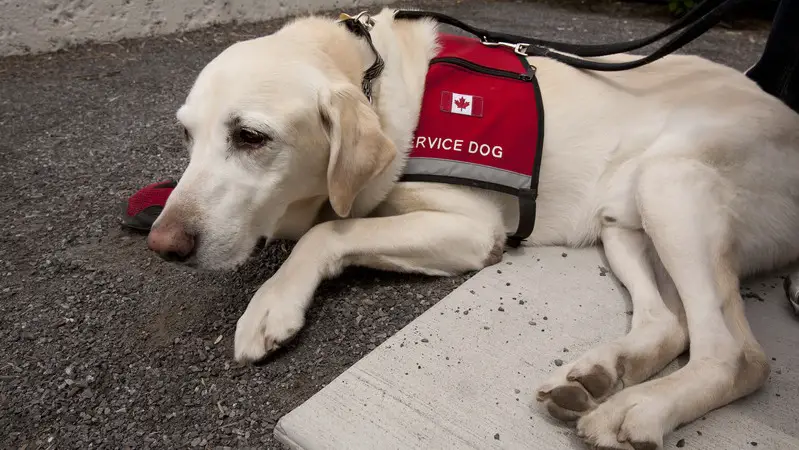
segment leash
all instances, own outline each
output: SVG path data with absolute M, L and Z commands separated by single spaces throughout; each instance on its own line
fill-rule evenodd
M 418 10 L 399 10 L 395 12 L 394 19 L 417 19 L 428 18 L 458 28 L 479 38 L 484 45 L 508 47 L 521 56 L 547 57 L 579 69 L 598 71 L 623 71 L 637 68 L 658 60 L 674 52 L 699 37 L 718 23 L 726 13 L 749 0 L 704 0 L 688 13 L 665 29 L 651 36 L 624 42 L 609 44 L 571 44 L 491 31 L 475 27 L 448 15 L 438 12 Z M 349 31 L 366 40 L 375 56 L 375 62 L 365 71 L 362 83 L 362 88 L 369 101 L 372 101 L 372 83 L 383 71 L 385 63 L 373 44 L 370 33 L 375 21 L 364 11 L 354 16 L 342 13 L 337 23 L 342 23 Z M 647 56 L 631 61 L 616 63 L 601 62 L 583 59 L 587 57 L 607 56 L 636 50 L 661 40 L 681 30 L 681 33 Z
M 484 45 L 509 47 L 522 56 L 532 56 L 547 57 L 580 69 L 599 71 L 622 71 L 640 67 L 662 58 L 681 48 L 703 34 L 717 24 L 725 14 L 748 0 L 705 0 L 680 19 L 660 32 L 648 37 L 620 43 L 591 45 L 564 43 L 489 31 L 469 25 L 455 18 L 438 12 L 415 10 L 398 10 L 395 15 L 395 19 L 414 19 L 429 18 L 460 29 L 478 37 Z M 611 63 L 587 60 L 582 58 L 587 57 L 607 56 L 639 49 L 680 31 L 683 31 L 649 55 L 632 61 L 617 63 Z
M 657 34 L 647 37 L 630 41 L 610 44 L 573 44 L 526 37 L 503 33 L 490 31 L 471 26 L 455 18 L 436 12 L 413 10 L 399 10 L 394 18 L 405 19 L 432 18 L 442 23 L 454 26 L 477 36 L 485 42 L 520 42 L 547 47 L 563 52 L 584 57 L 590 57 L 603 56 L 635 50 L 656 42 L 673 33 L 688 26 L 714 7 L 724 2 L 726 0 L 706 0 L 699 4 L 681 18 Z
M 372 52 L 375 56 L 375 60 L 371 66 L 363 73 L 362 86 L 362 90 L 370 103 L 372 102 L 373 81 L 380 76 L 385 67 L 385 63 L 379 52 L 375 48 L 370 33 L 375 23 L 373 19 L 364 11 L 354 16 L 350 16 L 344 13 L 340 14 L 338 22 L 343 24 L 350 32 L 366 40 Z

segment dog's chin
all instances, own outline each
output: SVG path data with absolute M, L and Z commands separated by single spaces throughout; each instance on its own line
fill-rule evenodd
M 261 237 L 248 246 L 241 246 L 238 248 L 216 249 L 206 248 L 199 248 L 191 258 L 182 264 L 188 267 L 203 271 L 231 271 L 236 269 L 245 263 L 253 256 L 262 250 L 266 246 L 267 238 Z

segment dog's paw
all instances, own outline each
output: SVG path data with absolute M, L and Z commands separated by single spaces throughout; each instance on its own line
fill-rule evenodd
M 304 311 L 289 302 L 282 303 L 273 301 L 262 304 L 251 305 L 238 321 L 236 329 L 234 347 L 234 356 L 236 361 L 243 363 L 255 362 L 260 360 L 277 349 L 293 337 L 304 326 Z
M 575 361 L 559 368 L 537 390 L 537 401 L 544 403 L 550 415 L 560 420 L 567 421 L 574 421 L 593 410 L 598 406 L 600 402 L 616 391 L 619 378 L 618 362 L 619 354 L 615 346 L 605 346 L 590 351 Z
M 646 385 L 640 385 L 618 393 L 577 421 L 577 433 L 587 444 L 601 449 L 656 450 L 663 448 L 663 432 L 662 417 L 666 409 L 657 396 L 646 395 Z
M 575 365 L 575 361 L 570 364 L 559 368 L 537 389 L 537 401 L 543 403 L 551 416 L 559 420 L 568 422 L 577 420 L 584 414 L 596 407 L 597 403 L 578 382 L 568 380 L 569 374 Z

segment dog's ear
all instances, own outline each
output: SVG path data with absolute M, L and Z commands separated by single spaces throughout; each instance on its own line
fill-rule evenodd
M 396 154 L 396 149 L 392 142 L 383 134 L 379 118 L 370 105 L 365 95 L 355 85 L 347 84 L 334 87 L 320 102 L 320 111 L 322 122 L 327 129 L 330 142 L 330 154 L 327 173 L 327 180 L 330 203 L 338 216 L 347 217 L 350 213 L 355 199 L 368 182 L 381 173 L 393 160 Z

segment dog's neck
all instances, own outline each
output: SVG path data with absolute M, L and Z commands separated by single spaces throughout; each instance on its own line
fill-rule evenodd
M 354 213 L 372 209 L 385 198 L 404 169 L 419 117 L 426 75 L 430 61 L 438 51 L 437 30 L 436 23 L 429 20 L 393 20 L 394 10 L 385 9 L 373 17 L 375 24 L 370 32 L 373 45 L 385 62 L 385 67 L 379 77 L 373 81 L 372 106 L 380 118 L 383 131 L 393 142 L 397 149 L 397 157 L 389 168 L 369 184 L 355 204 Z M 357 46 L 362 64 L 361 75 L 375 62 L 375 55 L 366 40 L 353 35 L 353 43 Z M 361 79 L 351 80 L 360 86 Z
M 438 50 L 436 23 L 430 20 L 395 20 L 393 16 L 395 11 L 390 9 L 385 9 L 373 17 L 374 25 L 370 33 L 372 42 L 377 52 L 384 61 L 385 67 L 380 75 L 373 83 L 372 104 L 385 125 L 396 125 L 391 122 L 406 122 L 411 119 L 415 128 L 424 88 L 424 84 L 430 60 L 434 57 Z M 360 76 L 374 63 L 376 55 L 365 39 L 356 38 L 362 66 Z M 406 106 L 414 106 L 410 111 L 412 116 L 402 115 L 398 109 Z M 359 78 L 356 84 L 361 84 Z

